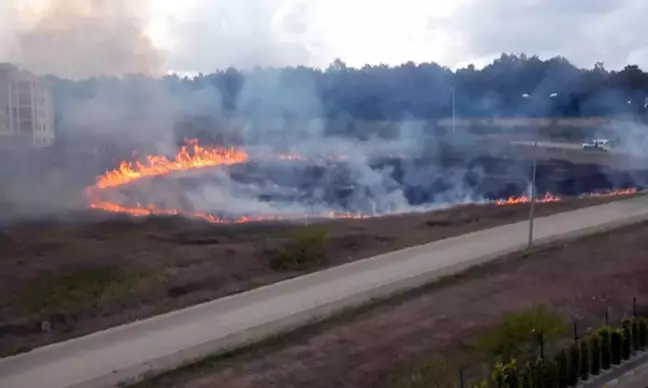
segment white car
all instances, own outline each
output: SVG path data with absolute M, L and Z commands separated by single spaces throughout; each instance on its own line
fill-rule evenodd
M 583 143 L 582 148 L 585 150 L 598 150 L 608 152 L 611 148 L 611 144 L 609 140 L 605 139 L 595 139 L 590 142 L 587 143 Z

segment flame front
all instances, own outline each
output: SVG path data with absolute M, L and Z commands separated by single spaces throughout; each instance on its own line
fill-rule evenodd
M 236 219 L 223 219 L 211 214 L 198 212 L 182 212 L 176 209 L 168 209 L 158 208 L 152 205 L 144 206 L 138 203 L 135 207 L 129 207 L 102 199 L 100 194 L 102 190 L 119 187 L 147 177 L 165 175 L 170 173 L 210 167 L 229 165 L 245 162 L 250 158 L 243 150 L 220 148 L 205 148 L 199 145 L 196 140 L 186 140 L 186 145 L 181 147 L 175 157 L 171 160 L 163 156 L 148 156 L 145 162 L 121 162 L 118 168 L 109 171 L 98 177 L 95 185 L 87 188 L 86 193 L 90 208 L 109 212 L 127 214 L 132 216 L 169 215 L 182 215 L 193 218 L 204 220 L 211 223 L 243 223 L 253 221 L 268 221 L 286 219 L 282 217 L 273 216 L 240 217 Z M 529 203 L 530 199 L 526 194 L 518 197 L 511 197 L 490 202 L 499 206 Z M 349 218 L 354 219 L 371 217 L 367 215 L 351 213 L 330 213 L 308 216 L 318 218 Z M 584 195 L 584 197 L 595 197 L 637 194 L 637 189 L 632 188 L 602 193 L 593 193 Z M 545 203 L 562 201 L 560 197 L 547 193 L 537 199 L 537 203 Z M 276 157 L 283 160 L 308 160 L 300 155 L 287 155 L 283 154 Z M 346 159 L 339 156 L 339 160 Z
M 102 189 L 119 186 L 147 177 L 162 175 L 175 172 L 221 165 L 229 165 L 247 161 L 249 157 L 246 153 L 235 149 L 213 148 L 204 148 L 199 145 L 196 140 L 188 140 L 186 146 L 182 146 L 180 150 L 176 155 L 174 160 L 170 160 L 163 156 L 148 156 L 145 163 L 137 162 L 133 163 L 121 162 L 119 168 L 107 172 L 98 178 L 97 182 L 95 187 Z
M 512 205 L 530 202 L 530 197 L 525 195 L 521 195 L 523 196 L 510 197 L 506 199 L 500 199 L 495 201 L 495 205 Z M 561 197 L 555 196 L 550 193 L 546 193 L 543 197 L 536 198 L 536 203 L 542 203 L 557 202 L 561 200 Z
M 630 188 L 626 189 L 619 189 L 606 192 L 596 193 L 589 193 L 581 195 L 581 198 L 602 197 L 622 196 L 635 194 L 639 191 L 635 188 Z M 530 197 L 523 195 L 522 196 L 512 197 L 505 199 L 496 200 L 495 204 L 500 206 L 507 205 L 512 205 L 530 202 Z M 536 199 L 536 203 L 541 203 L 558 202 L 562 200 L 559 196 L 552 195 L 551 193 L 546 193 L 545 195 Z

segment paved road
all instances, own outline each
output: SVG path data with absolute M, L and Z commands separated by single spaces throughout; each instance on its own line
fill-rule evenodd
M 624 375 L 616 386 L 618 388 L 648 388 L 648 368 L 644 367 L 635 371 L 631 374 Z
M 111 387 L 150 371 L 158 371 L 176 367 L 188 360 L 264 337 L 279 330 L 284 330 L 330 312 L 408 287 L 418 286 L 437 278 L 492 259 L 500 255 L 525 248 L 527 240 L 527 223 L 518 223 L 473 233 L 367 259 L 278 283 L 247 292 L 62 343 L 44 347 L 28 353 L 0 360 L 0 388 L 60 388 Z M 637 198 L 538 219 L 536 223 L 536 237 L 542 242 L 589 233 L 620 225 L 648 219 L 648 198 Z
M 550 148 L 566 150 L 583 151 L 582 144 L 563 142 L 538 141 L 538 147 L 543 148 Z M 511 144 L 521 145 L 528 146 L 534 146 L 534 141 L 512 141 Z M 621 154 L 625 152 L 620 149 L 611 149 L 608 153 L 613 153 Z M 601 151 L 593 150 L 587 151 L 595 154 L 596 152 L 601 153 Z
M 599 384 L 597 388 L 648 388 L 648 362 L 644 361 L 644 362 L 632 368 L 627 372 L 611 381 Z

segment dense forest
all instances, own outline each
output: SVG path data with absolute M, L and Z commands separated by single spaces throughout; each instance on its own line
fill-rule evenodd
M 208 109 L 224 114 L 245 117 L 315 117 L 336 118 L 340 116 L 371 120 L 437 119 L 451 116 L 454 102 L 457 116 L 468 117 L 557 116 L 575 117 L 582 116 L 604 116 L 633 113 L 640 114 L 646 112 L 648 101 L 648 74 L 635 65 L 629 65 L 620 71 L 608 71 L 602 63 L 597 63 L 593 69 L 579 69 L 564 58 L 558 57 L 545 60 L 522 54 L 504 54 L 482 70 L 471 66 L 454 71 L 435 63 L 406 63 L 396 67 L 367 65 L 359 69 L 347 67 L 343 61 L 337 60 L 324 70 L 304 67 L 282 68 L 257 68 L 247 71 L 240 71 L 233 68 L 193 77 L 166 76 L 160 80 L 134 75 L 119 78 L 103 77 L 73 81 L 50 76 L 56 100 L 63 106 L 72 106 L 80 100 L 91 99 L 107 91 L 121 90 L 121 100 L 133 99 L 134 105 L 141 96 L 142 85 L 153 82 L 170 94 L 181 97 L 186 93 L 200 92 L 213 97 Z

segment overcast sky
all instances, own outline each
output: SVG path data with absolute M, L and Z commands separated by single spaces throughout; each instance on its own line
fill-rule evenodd
M 10 22 L 0 25 L 0 60 L 8 59 L 60 72 L 83 73 L 139 70 L 153 66 L 162 71 L 208 72 L 230 66 L 249 67 L 256 65 L 304 65 L 325 67 L 337 57 L 352 66 L 384 63 L 393 65 L 408 61 L 434 61 L 454 68 L 471 63 L 481 66 L 504 52 L 522 52 L 544 56 L 563 55 L 580 67 L 591 67 L 597 61 L 605 62 L 607 68 L 620 68 L 629 63 L 648 69 L 648 27 L 644 20 L 648 12 L 648 1 L 643 0 L 210 0 L 0 0 L 0 20 Z M 77 65 L 69 64 L 71 58 Z

